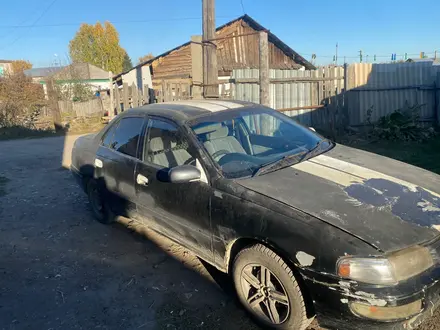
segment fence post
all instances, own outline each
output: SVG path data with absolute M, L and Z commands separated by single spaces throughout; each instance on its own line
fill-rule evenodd
M 165 102 L 166 101 L 165 96 L 166 98 L 166 85 L 164 80 L 162 80 L 161 83 L 161 102 Z
M 137 86 L 136 86 L 133 81 L 131 88 L 132 100 L 132 108 L 138 107 L 139 106 L 138 99 L 138 91 Z
M 435 112 L 437 120 L 437 125 L 440 125 L 440 85 L 440 72 L 438 72 L 437 75 L 437 77 L 435 85 L 435 99 L 436 97 L 435 108 L 436 106 Z
M 128 83 L 123 83 L 123 100 L 124 110 L 125 112 L 128 108 L 129 110 L 129 96 Z
M 202 89 L 203 79 L 203 55 L 202 36 L 191 36 L 191 52 L 192 74 L 191 72 L 192 80 L 192 93 L 193 99 L 202 99 L 203 87 Z
M 110 121 L 114 116 L 114 102 L 113 83 L 113 75 L 111 71 L 109 71 L 109 83 L 110 101 L 110 105 L 109 109 L 108 114 Z
M 348 64 L 344 63 L 343 73 L 344 77 L 343 86 L 344 89 L 342 93 L 343 107 L 343 120 L 344 126 L 348 126 L 350 122 L 349 113 L 347 87 L 348 89 Z
M 116 82 L 114 91 L 116 106 L 116 115 L 120 113 L 121 111 L 121 107 L 120 94 L 119 89 L 117 84 Z
M 150 102 L 150 87 L 149 89 L 148 84 L 144 85 L 144 104 L 149 104 Z

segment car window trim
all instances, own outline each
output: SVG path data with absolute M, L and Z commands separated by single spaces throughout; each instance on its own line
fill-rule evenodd
M 123 119 L 134 118 L 141 118 L 143 121 L 141 128 L 141 132 L 140 137 L 141 139 L 142 133 L 142 131 L 145 125 L 146 117 L 148 116 L 142 115 L 128 115 L 120 118 L 118 118 L 118 123 L 117 121 L 114 125 L 117 125 L 113 134 L 115 134 L 116 130 Z M 140 139 L 139 139 L 137 144 L 136 157 L 120 152 L 115 149 L 107 147 L 102 144 L 102 138 L 100 146 L 110 150 L 110 151 L 115 152 L 120 155 L 139 161 L 141 159 L 137 158 L 137 157 L 139 153 L 139 147 Z M 103 136 L 104 137 L 108 131 L 114 127 L 113 125 L 112 125 Z
M 197 139 L 192 136 L 192 131 L 185 123 L 181 124 L 167 117 L 156 115 L 150 115 L 150 114 L 146 116 L 147 118 L 147 122 L 145 135 L 144 140 L 144 144 L 141 149 L 143 154 L 149 142 L 148 140 L 151 126 L 150 123 L 154 120 L 160 120 L 170 124 L 176 127 L 178 131 L 182 133 L 184 137 L 188 140 L 189 146 L 195 150 L 193 151 L 201 150 Z M 155 164 L 144 159 L 144 155 L 142 155 L 140 159 L 141 162 L 158 170 L 165 168 L 165 167 Z M 210 182 L 210 177 L 209 172 L 201 157 L 199 158 L 196 154 L 196 158 L 202 167 L 205 173 L 208 182 Z M 204 153 L 203 149 L 201 152 Z
M 147 165 L 151 165 L 159 170 L 164 168 L 166 168 L 162 166 L 148 161 L 144 159 L 145 153 L 149 145 L 149 140 L 151 125 L 154 119 L 155 120 L 159 120 L 165 122 L 174 126 L 179 132 L 184 133 L 178 123 L 169 118 L 155 115 L 147 115 L 147 117 L 146 133 L 144 137 L 144 140 L 142 148 L 142 154 L 140 160 L 142 162 Z M 187 136 L 187 134 L 184 135 Z

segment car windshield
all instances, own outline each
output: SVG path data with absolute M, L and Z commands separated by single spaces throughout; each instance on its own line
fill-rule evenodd
M 200 117 L 190 122 L 189 125 L 199 140 L 203 145 L 214 161 L 221 169 L 226 178 L 238 178 L 252 176 L 264 169 L 269 168 L 273 170 L 290 165 L 303 159 L 320 145 L 320 150 L 328 149 L 331 144 L 327 142 L 325 146 L 321 148 L 322 142 L 326 140 L 311 130 L 302 126 L 289 117 L 269 108 L 258 106 L 213 113 L 209 115 Z

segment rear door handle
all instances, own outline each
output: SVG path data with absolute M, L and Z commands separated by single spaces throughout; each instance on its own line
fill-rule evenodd
M 149 182 L 148 178 L 140 174 L 138 174 L 136 178 L 136 180 L 137 184 L 145 186 L 147 186 Z

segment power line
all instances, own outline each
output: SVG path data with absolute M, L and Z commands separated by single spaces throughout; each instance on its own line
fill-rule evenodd
M 243 13 L 244 14 L 246 14 L 245 8 L 244 7 L 243 0 L 240 0 L 241 6 Z
M 50 9 L 56 2 L 58 0 L 52 0 L 51 2 L 43 11 L 38 17 L 28 28 L 26 32 L 28 31 L 38 23 Z M 10 43 L 0 48 L 0 50 L 10 47 L 13 45 L 25 35 L 23 34 L 21 34 Z
M 201 20 L 203 17 L 184 17 L 180 18 L 175 18 L 153 19 L 137 20 L 115 21 L 108 21 L 114 24 L 130 24 L 137 23 L 160 22 L 178 21 L 195 20 Z M 73 22 L 71 23 L 55 23 L 51 24 L 29 25 L 0 25 L 0 29 L 19 28 L 31 28 L 52 27 L 73 26 L 77 26 L 86 22 Z M 232 18 L 237 16 L 231 16 L 216 16 L 216 18 Z

